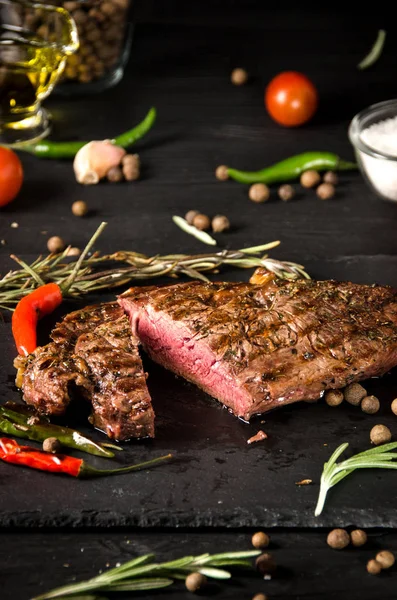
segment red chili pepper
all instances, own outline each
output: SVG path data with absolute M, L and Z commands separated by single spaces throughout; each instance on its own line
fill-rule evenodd
M 61 473 L 80 478 L 111 475 L 125 473 L 137 470 L 148 468 L 164 460 L 171 458 L 171 454 L 150 460 L 142 463 L 109 470 L 100 470 L 92 467 L 83 460 L 68 456 L 59 454 L 51 454 L 43 451 L 37 450 L 30 446 L 22 446 L 18 444 L 16 440 L 5 438 L 0 438 L 0 459 L 6 462 L 29 467 L 35 469 L 56 473 Z
M 17 305 L 12 317 L 12 330 L 18 353 L 25 356 L 33 352 L 37 346 L 37 336 L 36 329 L 38 320 L 54 311 L 61 303 L 63 298 L 61 288 L 55 283 L 49 283 L 40 287 L 21 299 Z

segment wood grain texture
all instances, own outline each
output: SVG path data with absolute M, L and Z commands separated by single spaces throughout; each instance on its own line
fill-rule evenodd
M 2 566 L 0 578 L 2 600 L 27 600 L 54 587 L 89 578 L 106 569 L 145 553 L 155 553 L 160 561 L 198 553 L 250 549 L 251 531 L 225 533 L 221 531 L 195 533 L 179 532 L 146 532 L 126 531 L 115 533 L 104 531 L 93 533 L 61 533 L 53 531 L 44 533 L 37 532 L 31 533 L 0 534 L 0 557 Z M 326 545 L 327 531 L 312 532 L 301 530 L 290 532 L 275 530 L 270 533 L 271 541 L 268 551 L 272 553 L 278 566 L 275 576 L 269 581 L 265 581 L 254 571 L 243 574 L 235 570 L 233 580 L 210 585 L 201 597 L 212 597 L 221 600 L 248 600 L 258 593 L 266 593 L 269 599 L 286 600 L 295 600 L 307 598 L 311 600 L 332 600 L 336 598 L 354 600 L 395 599 L 396 567 L 376 578 L 366 573 L 366 563 L 382 548 L 397 552 L 397 533 L 392 531 L 368 531 L 368 543 L 360 548 L 350 547 L 342 551 L 334 551 Z M 111 595 L 116 600 L 128 597 L 190 600 L 192 596 L 181 583 L 161 592 L 149 592 L 145 594 Z

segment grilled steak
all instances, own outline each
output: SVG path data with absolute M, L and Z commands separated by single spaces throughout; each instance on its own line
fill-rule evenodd
M 23 367 L 22 386 L 24 400 L 46 414 L 58 415 L 64 412 L 71 399 L 71 392 L 76 389 L 92 404 L 93 410 L 91 420 L 94 425 L 107 433 L 109 437 L 121 440 L 137 437 L 154 436 L 154 414 L 149 393 L 146 386 L 146 376 L 143 370 L 137 347 L 137 339 L 131 335 L 131 329 L 122 309 L 117 302 L 88 307 L 69 314 L 58 325 L 51 334 L 53 341 L 46 346 L 37 348 L 34 353 L 21 362 L 19 357 L 16 364 Z
M 192 282 L 163 287 L 132 288 L 118 300 L 131 320 L 133 334 L 137 336 L 152 359 L 195 384 L 230 408 L 234 414 L 248 421 L 252 415 L 295 401 L 317 399 L 327 388 L 340 388 L 351 382 L 383 374 L 397 364 L 397 292 L 391 288 L 324 281 L 299 280 L 292 282 L 268 279 L 262 284 L 263 278 L 259 271 L 251 283 L 210 283 Z

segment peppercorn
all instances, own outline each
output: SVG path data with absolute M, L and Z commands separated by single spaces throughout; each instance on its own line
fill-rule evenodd
M 200 214 L 198 210 L 191 210 L 187 212 L 185 216 L 185 220 L 189 223 L 188 224 L 192 225 L 194 217 L 195 217 Z
M 59 453 L 62 447 L 61 444 L 57 438 L 53 437 L 48 437 L 50 438 L 46 438 L 43 442 L 43 450 L 46 452 L 53 453 Z
M 333 171 L 329 171 L 325 173 L 323 177 L 323 181 L 326 183 L 329 183 L 335 186 L 338 184 L 339 180 L 338 175 Z
M 229 179 L 228 171 L 228 167 L 224 165 L 221 165 L 217 167 L 215 173 L 216 178 L 221 181 L 224 181 Z
M 344 389 L 344 397 L 347 402 L 355 406 L 358 406 L 363 398 L 368 395 L 364 387 L 357 383 L 353 383 L 349 385 Z
M 61 237 L 57 236 L 53 236 L 47 240 L 47 247 L 50 253 L 57 253 L 61 252 L 65 249 L 66 245 L 64 241 Z
M 379 424 L 374 426 L 371 430 L 370 435 L 370 439 L 373 444 L 378 445 L 390 442 L 392 436 L 389 428 L 381 424 Z
M 273 557 L 270 553 L 262 553 L 256 560 L 256 567 L 259 572 L 263 575 L 270 575 L 275 572 L 277 567 L 275 561 Z
M 321 179 L 321 178 L 318 172 L 314 170 L 308 170 L 303 172 L 300 178 L 300 182 L 303 187 L 307 188 L 311 188 L 315 186 L 320 183 Z
M 328 390 L 325 394 L 325 400 L 328 405 L 332 407 L 340 405 L 343 402 L 344 396 L 341 390 Z
M 241 68 L 236 68 L 232 71 L 231 76 L 231 81 L 233 84 L 238 86 L 243 85 L 248 81 L 248 75 L 247 71 Z
M 358 529 L 357 530 L 353 530 L 350 534 L 352 546 L 359 547 L 363 545 L 367 542 L 367 535 L 364 530 Z
M 268 598 L 265 594 L 261 593 L 257 593 L 252 599 L 253 600 L 268 600 Z
M 252 537 L 251 542 L 254 548 L 259 549 L 265 548 L 269 545 L 270 541 L 270 540 L 269 536 L 265 533 L 261 531 L 255 533 Z
M 75 247 L 70 247 L 72 248 L 69 248 L 66 254 L 66 256 L 70 257 L 71 256 L 78 256 L 81 254 L 81 250 L 79 248 Z
M 295 195 L 295 191 L 293 187 L 289 184 L 284 184 L 280 186 L 278 190 L 278 194 L 281 200 L 286 201 L 288 201 L 292 199 Z
M 369 574 L 373 575 L 377 575 L 381 572 L 382 568 L 380 564 L 374 559 L 370 559 L 372 560 L 369 560 L 366 567 Z
M 249 190 L 249 198 L 254 202 L 260 203 L 264 202 L 268 200 L 270 196 L 270 191 L 267 185 L 262 183 L 256 183 L 251 186 Z
M 113 166 L 115 167 L 110 168 L 106 175 L 107 178 L 109 182 L 116 183 L 122 181 L 123 177 L 123 173 L 121 169 L 117 166 Z
M 73 214 L 78 217 L 82 217 L 86 215 L 88 211 L 88 207 L 85 201 L 75 201 L 72 205 L 71 209 Z
M 193 592 L 199 591 L 206 584 L 207 580 L 205 576 L 200 573 L 196 572 L 193 572 L 188 575 L 185 580 L 185 585 L 188 591 Z
M 378 552 L 375 558 L 376 560 L 380 565 L 382 569 L 387 569 L 393 566 L 395 562 L 395 557 L 393 553 L 387 550 L 383 550 L 383 551 Z
M 193 218 L 192 225 L 198 229 L 204 231 L 210 229 L 211 223 L 211 222 L 208 216 L 204 214 L 200 213 Z
M 122 171 L 124 176 L 127 181 L 134 181 L 139 179 L 140 175 L 140 159 L 138 154 L 130 155 L 132 154 L 126 154 L 122 160 Z
M 350 537 L 346 530 L 338 528 L 333 530 L 328 534 L 327 539 L 327 543 L 331 548 L 339 550 L 344 548 L 348 546 L 350 542 Z
M 380 407 L 380 403 L 378 398 L 372 395 L 364 397 L 361 403 L 361 410 L 366 413 L 369 414 L 374 414 L 379 411 Z
M 230 222 L 229 220 L 226 216 L 222 215 L 216 215 L 212 220 L 212 229 L 214 233 L 219 233 L 229 229 L 230 227 Z
M 319 198 L 323 200 L 327 200 L 331 198 L 335 195 L 335 187 L 330 183 L 321 183 L 317 188 L 316 193 Z
M 391 404 L 391 409 L 394 414 L 397 415 L 397 398 L 393 400 Z

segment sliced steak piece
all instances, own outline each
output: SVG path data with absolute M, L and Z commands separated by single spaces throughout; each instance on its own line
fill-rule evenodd
M 128 321 L 117 302 L 85 307 L 84 309 L 69 314 L 56 326 L 51 335 L 53 341 L 46 346 L 37 348 L 34 353 L 25 359 L 16 358 L 16 366 L 23 367 L 22 380 L 23 397 L 26 402 L 35 406 L 40 412 L 55 415 L 63 414 L 71 398 L 71 391 L 76 390 L 92 403 L 93 411 L 91 418 L 94 425 L 106 432 L 109 437 L 124 440 L 134 437 L 154 437 L 154 414 L 146 384 L 146 378 L 138 352 L 138 341 L 131 333 Z
M 129 316 L 133 331 L 153 360 L 195 384 L 230 408 L 238 416 L 247 420 L 253 415 L 295 401 L 317 399 L 327 388 L 340 388 L 352 382 L 383 374 L 397 364 L 397 293 L 392 288 L 325 281 L 300 280 L 293 282 L 267 280 L 263 284 L 191 282 L 164 287 L 132 288 L 118 300 Z

